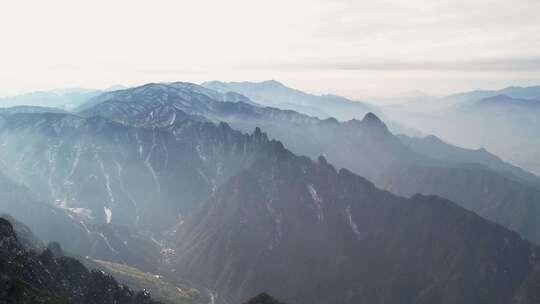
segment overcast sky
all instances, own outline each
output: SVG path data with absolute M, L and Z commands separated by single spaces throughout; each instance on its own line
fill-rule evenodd
M 229 81 L 275 79 L 295 87 L 316 93 L 335 93 L 358 99 L 381 99 L 417 91 L 438 95 L 468 89 L 540 84 L 540 0 L 274 0 L 270 1 L 244 0 L 195 1 L 79 0 L 4 1 L 0 10 L 0 95 L 60 87 L 105 87 L 117 84 L 133 85 L 148 82 L 179 80 L 197 82 L 216 79 Z

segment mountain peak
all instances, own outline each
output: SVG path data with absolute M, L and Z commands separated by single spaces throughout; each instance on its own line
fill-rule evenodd
M 353 119 L 352 122 L 355 122 L 372 129 L 379 130 L 388 130 L 385 123 L 381 120 L 378 116 L 371 112 L 368 112 L 364 117 L 362 120 L 359 120 Z
M 318 160 L 319 165 L 320 164 L 324 164 L 324 165 L 328 164 L 327 160 L 326 159 L 323 155 L 320 155 L 317 160 Z
M 374 114 L 375 113 L 369 112 L 364 116 L 364 117 L 362 121 L 367 122 L 374 123 L 378 123 L 382 124 L 382 122 L 379 117 Z
M 257 126 L 254 130 L 253 132 L 253 136 L 256 138 L 267 137 L 266 133 L 263 133 L 260 128 L 260 127 Z
M 529 102 L 530 101 L 526 99 L 513 97 L 505 94 L 499 94 L 494 96 L 488 97 L 481 99 L 476 103 L 482 105 L 493 104 L 525 104 Z
M 271 79 L 273 80 L 269 80 L 263 81 L 260 83 L 263 84 L 267 86 L 280 87 L 285 87 L 285 85 L 278 81 Z

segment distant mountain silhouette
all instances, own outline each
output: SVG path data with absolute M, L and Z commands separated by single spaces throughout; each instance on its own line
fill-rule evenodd
M 512 163 L 536 174 L 540 174 L 540 158 L 538 157 L 540 149 L 540 141 L 537 132 L 540 128 L 540 86 L 532 86 L 530 87 L 509 87 L 504 89 L 491 91 L 480 90 L 455 94 L 443 98 L 433 99 L 413 104 L 407 104 L 391 111 L 386 111 L 388 117 L 429 134 L 434 134 L 446 141 L 462 146 L 478 148 L 483 147 Z
M 45 91 L 40 91 L 0 98 L 0 107 L 8 107 L 25 105 L 30 106 L 55 107 L 63 109 L 73 109 L 85 102 L 89 99 L 105 92 L 101 90 L 85 89 L 81 89 L 71 88 L 73 89 L 68 89 Z
M 364 102 L 353 101 L 343 97 L 334 95 L 314 95 L 290 88 L 274 80 L 259 82 L 228 82 L 212 81 L 203 83 L 202 86 L 221 92 L 236 92 L 245 95 L 257 103 L 267 106 L 293 110 L 324 119 L 330 117 L 336 117 L 340 119 L 350 119 L 364 116 L 368 111 L 373 111 L 374 107 Z

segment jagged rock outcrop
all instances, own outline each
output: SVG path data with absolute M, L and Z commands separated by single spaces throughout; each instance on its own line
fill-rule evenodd
M 27 251 L 19 242 L 11 224 L 5 218 L 0 218 L 0 302 L 9 304 L 36 303 L 43 303 L 116 304 L 128 303 L 133 304 L 148 304 L 155 303 L 146 292 L 134 292 L 128 288 L 119 284 L 111 277 L 101 272 L 87 270 L 82 264 L 75 259 L 63 256 L 56 256 L 60 252 L 46 248 L 43 252 Z
M 532 303 L 540 299 L 534 289 L 540 287 L 539 273 L 539 249 L 512 232 L 440 197 L 418 195 L 408 198 L 402 198 L 376 188 L 371 182 L 344 169 L 336 170 L 322 158 L 317 164 L 304 157 L 298 157 L 281 147 L 277 147 L 272 156 L 255 162 L 253 166 L 232 178 L 219 189 L 178 231 L 177 255 L 175 265 L 180 274 L 215 289 L 232 301 L 239 301 L 249 295 L 265 291 L 287 302 L 300 304 L 335 303 Z

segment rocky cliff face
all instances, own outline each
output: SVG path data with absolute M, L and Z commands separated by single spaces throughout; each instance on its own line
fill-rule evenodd
M 144 292 L 133 292 L 128 288 L 119 284 L 111 277 L 97 271 L 89 271 L 77 260 L 59 255 L 58 247 L 48 248 L 40 253 L 26 250 L 19 241 L 10 222 L 0 217 L 0 302 L 5 303 L 78 303 L 87 304 L 110 303 L 125 303 L 150 304 L 155 302 L 151 300 L 148 294 Z

